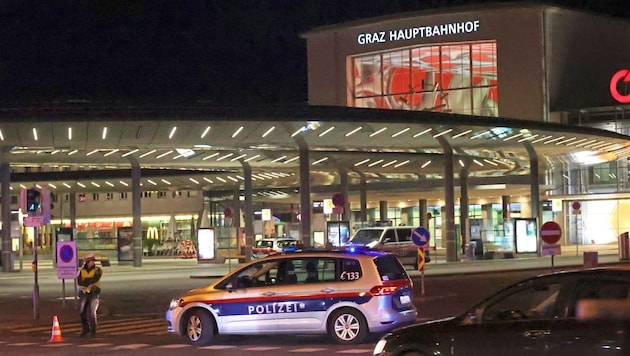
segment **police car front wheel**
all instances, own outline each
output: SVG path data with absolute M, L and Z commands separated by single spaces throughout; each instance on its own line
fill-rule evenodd
M 207 311 L 195 310 L 187 315 L 186 332 L 186 336 L 191 343 L 198 346 L 204 346 L 210 343 L 214 335 L 214 324 L 212 318 Z
M 328 328 L 328 332 L 331 338 L 336 342 L 342 344 L 357 344 L 362 342 L 368 335 L 368 328 L 364 316 L 357 310 L 350 308 L 343 308 L 333 313 L 329 319 Z

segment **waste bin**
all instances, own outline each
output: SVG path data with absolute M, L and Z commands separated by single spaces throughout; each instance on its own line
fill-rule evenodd
M 483 241 L 479 239 L 471 239 L 471 244 L 473 244 L 473 248 L 474 258 L 476 260 L 483 260 L 484 258 L 484 254 Z
M 619 235 L 619 257 L 620 261 L 630 261 L 630 249 L 629 236 L 629 232 L 625 232 Z
M 476 241 L 471 241 L 467 244 L 466 245 L 466 250 L 465 254 L 467 259 L 470 260 L 474 260 L 475 256 L 474 252 L 475 250 L 476 245 Z
M 584 263 L 584 268 L 594 268 L 598 266 L 598 252 L 594 251 L 596 252 L 584 252 L 584 257 L 583 255 Z

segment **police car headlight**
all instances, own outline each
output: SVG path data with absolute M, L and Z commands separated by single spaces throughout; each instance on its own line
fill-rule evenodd
M 180 300 L 172 299 L 169 306 L 169 310 L 172 310 L 180 306 Z

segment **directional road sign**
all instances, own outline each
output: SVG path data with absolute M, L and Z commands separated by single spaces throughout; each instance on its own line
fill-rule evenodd
M 430 234 L 428 230 L 423 227 L 419 227 L 415 229 L 414 230 L 412 234 L 412 239 L 414 243 L 415 244 L 420 247 L 422 247 L 428 245 L 430 238 Z

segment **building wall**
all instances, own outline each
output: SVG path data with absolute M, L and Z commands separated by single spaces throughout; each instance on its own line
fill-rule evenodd
M 609 90 L 610 79 L 615 72 L 622 69 L 628 69 L 630 61 L 630 47 L 628 43 L 630 32 L 630 21 L 572 11 L 562 11 L 551 7 L 545 14 L 545 23 L 547 43 L 546 47 L 547 57 L 546 61 L 549 89 L 550 111 L 559 111 L 595 107 L 602 107 L 618 105 L 613 99 Z
M 347 106 L 347 96 L 346 69 L 348 56 L 424 44 L 431 44 L 496 40 L 498 53 L 499 115 L 503 117 L 542 121 L 545 115 L 543 56 L 542 6 L 517 7 L 519 8 L 502 7 L 495 9 L 468 11 L 408 15 L 403 14 L 393 19 L 375 19 L 361 23 L 336 26 L 332 28 L 316 30 L 306 35 L 307 44 L 309 92 L 309 103 L 313 105 L 326 105 Z M 469 21 L 479 21 L 479 28 L 476 32 L 417 38 L 409 40 L 386 41 L 381 43 L 362 44 L 358 43 L 358 36 L 363 33 L 378 33 L 382 31 L 388 32 L 393 29 L 405 29 L 422 26 L 430 26 Z

